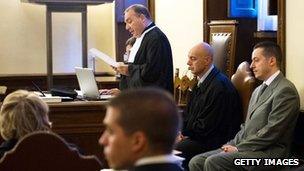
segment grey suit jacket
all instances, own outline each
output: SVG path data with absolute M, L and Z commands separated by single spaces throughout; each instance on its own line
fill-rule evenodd
M 292 141 L 293 132 L 299 112 L 300 104 L 299 96 L 295 87 L 295 86 L 280 73 L 266 89 L 257 102 L 257 96 L 259 87 L 255 89 L 250 100 L 248 109 L 246 122 L 241 125 L 241 130 L 237 134 L 233 140 L 228 143 L 236 146 L 240 152 L 255 152 L 259 151 L 271 157 L 288 157 L 289 153 L 290 145 Z

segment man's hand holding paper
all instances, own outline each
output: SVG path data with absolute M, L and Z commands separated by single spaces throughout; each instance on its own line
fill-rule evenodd
M 118 65 L 115 69 L 116 71 L 123 75 L 124 75 L 128 76 L 129 74 L 128 69 L 128 65 L 125 64 L 121 62 L 118 62 Z

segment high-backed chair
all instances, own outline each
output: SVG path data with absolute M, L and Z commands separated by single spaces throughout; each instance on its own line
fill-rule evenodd
M 177 104 L 181 107 L 185 107 L 187 103 L 189 96 L 189 92 L 197 83 L 197 79 L 195 78 L 190 79 L 187 75 L 182 76 L 182 78 L 179 77 L 179 70 L 180 69 L 176 68 L 174 80 L 174 97 Z
M 7 87 L 5 86 L 0 86 L 0 102 L 3 100 L 6 94 Z
M 256 84 L 255 78 L 254 77 L 250 69 L 249 64 L 248 62 L 242 62 L 238 67 L 234 75 L 232 75 L 231 80 L 233 84 L 237 90 L 241 99 L 242 103 L 243 113 L 243 121 L 247 120 L 246 119 L 249 102 L 251 95 L 255 88 Z
M 177 104 L 179 103 L 180 89 L 181 83 L 181 79 L 179 77 L 179 68 L 176 68 L 175 72 L 174 83 L 174 99 Z
M 6 152 L 0 161 L 0 171 L 15 170 L 32 171 L 36 170 L 51 171 L 71 170 L 76 171 L 96 171 L 102 168 L 100 161 L 94 156 L 84 156 L 80 154 L 76 148 L 72 148 L 67 144 L 65 140 L 58 135 L 53 133 L 43 132 L 34 132 L 22 138 L 11 151 Z
M 235 20 L 214 20 L 209 23 L 208 22 L 209 30 L 209 43 L 214 49 L 214 57 L 213 61 L 216 67 L 218 68 L 230 78 L 232 75 L 234 71 L 235 59 L 236 39 L 237 33 L 237 28 L 238 22 Z

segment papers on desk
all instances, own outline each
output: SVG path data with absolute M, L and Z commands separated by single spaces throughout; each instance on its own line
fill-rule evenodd
M 42 95 L 41 92 L 35 91 L 33 92 L 38 95 L 40 99 L 42 99 L 44 102 L 49 103 L 56 103 L 64 101 L 69 101 L 73 100 L 72 98 L 68 97 L 52 96 L 52 95 L 48 93 L 44 93 L 45 96 Z
M 62 101 L 62 98 L 58 96 L 52 96 L 48 97 L 40 97 L 44 102 L 49 103 L 57 103 Z
M 109 65 L 116 67 L 118 67 L 118 63 L 114 60 L 115 59 L 102 52 L 94 48 L 93 48 L 89 50 L 89 55 L 92 57 L 98 57 L 98 58 L 103 60 L 103 61 Z
M 58 96 L 52 96 L 51 94 L 45 93 L 43 94 L 46 96 L 43 96 L 41 92 L 35 91 L 34 92 L 35 94 L 39 96 L 39 98 L 43 100 L 44 102 L 49 103 L 61 102 L 62 100 L 62 98 Z

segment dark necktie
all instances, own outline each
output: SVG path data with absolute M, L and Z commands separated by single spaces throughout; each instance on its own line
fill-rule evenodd
M 257 97 L 257 101 L 258 101 L 260 97 L 268 86 L 264 83 L 263 83 L 259 90 Z

